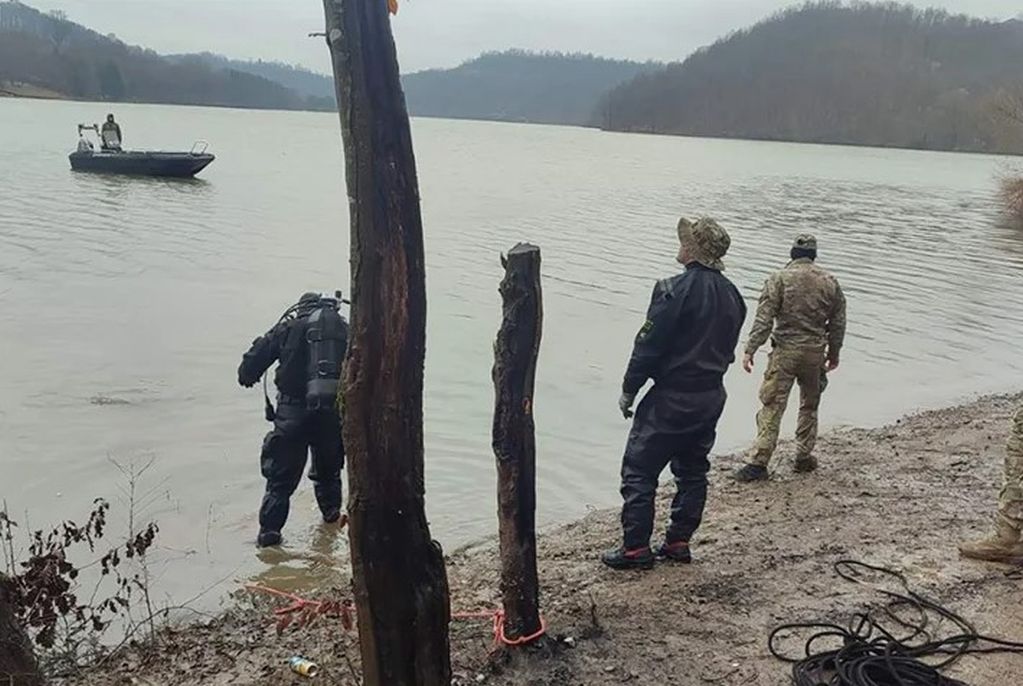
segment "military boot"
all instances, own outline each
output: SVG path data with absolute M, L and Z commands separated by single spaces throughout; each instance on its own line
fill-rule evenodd
M 759 465 L 751 464 L 747 464 L 735 473 L 735 480 L 742 483 L 746 483 L 758 481 L 763 481 L 769 479 L 769 473 L 766 467 Z
M 692 562 L 691 550 L 687 541 L 678 541 L 670 543 L 666 542 L 660 546 L 656 554 L 658 560 L 688 564 Z
M 804 456 L 797 456 L 794 466 L 794 471 L 797 473 L 809 473 L 815 471 L 818 465 L 817 459 L 811 455 Z
M 624 547 L 605 552 L 602 556 L 601 561 L 607 566 L 617 570 L 642 569 L 648 570 L 653 568 L 655 560 L 654 555 L 649 546 L 631 550 L 629 550 Z
M 997 519 L 994 534 L 981 539 L 960 544 L 959 549 L 962 556 L 973 559 L 998 562 L 1007 562 L 1019 564 L 1023 564 L 1023 541 L 1021 541 L 1021 533 L 1007 522 Z

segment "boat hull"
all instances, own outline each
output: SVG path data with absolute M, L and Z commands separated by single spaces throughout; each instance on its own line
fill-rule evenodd
M 206 153 L 201 154 L 162 152 L 132 152 L 76 152 L 69 155 L 71 167 L 74 171 L 111 174 L 186 178 L 193 177 L 215 160 L 214 155 Z

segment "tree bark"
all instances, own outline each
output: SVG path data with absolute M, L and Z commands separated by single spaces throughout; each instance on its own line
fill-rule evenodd
M 346 175 L 351 221 L 351 331 L 342 387 L 343 433 L 348 456 L 350 539 L 364 683 L 368 686 L 433 686 L 451 683 L 448 630 L 450 615 L 447 577 L 441 547 L 431 539 L 424 506 L 423 421 L 422 407 L 426 313 L 424 251 L 417 178 L 409 124 L 385 0 L 324 0 L 327 40 L 332 58 L 346 162 Z
M 527 244 L 520 244 L 511 250 L 504 261 L 506 272 L 500 287 L 503 303 L 503 319 L 495 345 L 495 362 L 493 373 L 496 400 L 493 430 L 493 447 L 497 462 L 499 525 L 503 606 L 505 617 L 504 631 L 507 638 L 512 639 L 534 635 L 540 630 L 539 589 L 536 556 L 535 512 L 536 508 L 536 460 L 533 403 L 536 367 L 542 332 L 542 294 L 540 278 L 540 248 Z
M 36 686 L 42 683 L 30 640 L 20 623 L 16 619 L 6 585 L 9 579 L 0 573 L 0 686 Z

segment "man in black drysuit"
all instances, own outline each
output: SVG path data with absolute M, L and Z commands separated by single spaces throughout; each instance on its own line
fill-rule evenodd
M 340 519 L 342 500 L 341 472 L 344 460 L 341 424 L 336 402 L 332 398 L 321 408 L 308 408 L 307 391 L 309 387 L 311 343 L 308 339 L 311 315 L 324 306 L 318 293 L 306 293 L 267 334 L 255 340 L 243 357 L 238 373 L 238 382 L 245 387 L 254 386 L 274 362 L 279 362 L 274 381 L 278 390 L 276 411 L 267 400 L 268 416 L 275 424 L 265 438 L 261 455 L 261 471 L 267 483 L 259 514 L 260 531 L 257 542 L 260 547 L 279 545 L 282 539 L 281 532 L 288 516 L 290 498 L 301 480 L 309 450 L 313 456 L 309 477 L 314 483 L 314 493 L 325 523 L 334 523 Z M 331 348 L 330 360 L 319 365 L 332 379 L 338 379 L 347 344 L 347 325 L 342 318 L 343 339 Z
M 707 494 L 708 457 L 716 437 L 716 427 L 727 400 L 722 378 L 735 357 L 735 350 L 747 309 L 739 291 L 721 272 L 724 268 L 721 259 L 730 247 L 730 236 L 712 219 L 702 219 L 693 224 L 683 218 L 678 227 L 680 246 L 678 261 L 686 266 L 683 273 L 656 284 L 646 321 L 636 339 L 624 381 L 619 407 L 626 418 L 631 417 L 636 396 L 648 379 L 655 383 L 638 407 L 623 458 L 621 490 L 624 502 L 621 518 L 624 531 L 624 546 L 604 554 L 601 561 L 614 569 L 651 568 L 656 557 L 650 547 L 658 478 L 665 467 L 670 465 L 678 489 L 671 506 L 671 521 L 657 558 L 690 563 L 689 541 L 701 522 Z

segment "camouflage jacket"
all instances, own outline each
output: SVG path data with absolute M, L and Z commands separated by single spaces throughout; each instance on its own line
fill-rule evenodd
M 805 349 L 812 348 L 827 349 L 829 358 L 837 359 L 844 341 L 846 326 L 846 302 L 839 283 L 832 275 L 808 258 L 793 260 L 784 269 L 771 275 L 767 280 L 759 300 L 756 316 L 746 347 L 746 355 L 753 355 L 770 338 L 774 346 Z

